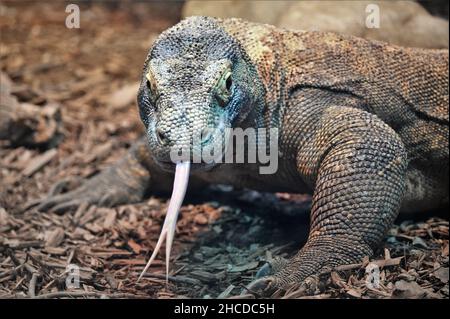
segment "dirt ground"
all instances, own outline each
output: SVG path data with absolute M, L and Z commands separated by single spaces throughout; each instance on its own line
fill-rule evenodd
M 239 297 L 244 285 L 250 282 L 259 268 L 272 256 L 292 256 L 305 241 L 307 235 L 309 199 L 308 195 L 266 194 L 217 186 L 186 198 L 177 225 L 169 283 L 165 279 L 164 253 L 157 259 L 144 279 L 135 283 L 158 238 L 168 201 L 165 194 L 154 195 L 142 203 L 111 208 L 81 207 L 75 212 L 62 215 L 38 212 L 27 204 L 46 195 L 55 183 L 63 180 L 66 187 L 72 187 L 116 161 L 142 132 L 135 102 L 136 86 L 147 51 L 158 33 L 179 21 L 181 4 L 139 3 L 125 5 L 90 3 L 81 4 L 81 29 L 65 28 L 65 6 L 63 2 L 38 4 L 2 1 L 0 12 L 2 90 L 7 86 L 20 105 L 40 109 L 51 108 L 51 114 L 45 113 L 51 125 L 37 127 L 34 141 L 0 141 L 0 298 L 216 298 Z M 402 217 L 390 231 L 384 245 L 372 260 L 380 267 L 380 287 L 367 288 L 365 270 L 369 260 L 364 260 L 359 264 L 345 266 L 323 275 L 322 283 L 312 297 L 295 287 L 286 292 L 278 291 L 273 297 L 300 298 L 448 298 L 448 255 L 449 249 L 447 212 L 431 212 L 418 216 Z M 80 273 L 80 288 L 66 288 L 67 265 L 78 265 Z

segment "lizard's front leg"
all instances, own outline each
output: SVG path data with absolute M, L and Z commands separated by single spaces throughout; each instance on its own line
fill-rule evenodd
M 360 262 L 363 257 L 372 255 L 396 217 L 400 207 L 404 191 L 404 178 L 407 166 L 407 156 L 402 142 L 396 133 L 376 116 L 360 110 L 344 107 L 329 107 L 322 115 L 319 126 L 310 142 L 299 150 L 297 160 L 298 172 L 314 187 L 310 232 L 307 243 L 296 255 L 287 262 L 273 275 L 256 280 L 248 287 L 252 291 L 259 291 L 266 295 L 276 288 L 287 288 L 293 284 L 305 284 L 322 271 L 344 264 Z
M 121 204 L 137 202 L 142 199 L 146 190 L 151 186 L 152 189 L 166 185 L 169 190 L 172 178 L 169 174 L 158 170 L 152 160 L 146 137 L 142 137 L 134 144 L 125 156 L 114 165 L 106 169 L 85 182 L 80 187 L 63 194 L 52 194 L 41 200 L 37 210 L 44 211 L 48 210 L 60 213 L 75 209 L 83 202 L 103 206 L 112 206 Z

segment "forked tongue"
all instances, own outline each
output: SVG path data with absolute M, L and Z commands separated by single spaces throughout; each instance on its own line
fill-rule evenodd
M 176 164 L 176 168 L 173 189 L 168 209 L 162 229 L 158 240 L 154 250 L 144 269 L 140 275 L 138 281 L 142 278 L 154 260 L 165 238 L 166 240 L 166 282 L 168 281 L 169 267 L 169 263 L 171 248 L 173 242 L 178 214 L 184 198 L 188 184 L 190 167 L 190 162 L 186 161 L 187 162 L 180 162 Z

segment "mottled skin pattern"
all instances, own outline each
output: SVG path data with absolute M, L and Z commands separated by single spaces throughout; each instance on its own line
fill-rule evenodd
M 280 263 L 271 276 L 261 278 L 251 285 L 251 289 L 269 292 L 274 288 L 286 288 L 291 284 L 308 283 L 321 271 L 341 264 L 359 262 L 363 257 L 372 255 L 400 211 L 418 211 L 448 206 L 449 129 L 448 98 L 448 50 L 409 49 L 332 33 L 291 31 L 235 19 L 222 20 L 195 16 L 185 20 L 162 34 L 152 47 L 145 65 L 138 100 L 142 119 L 147 129 L 147 137 L 139 140 L 123 160 L 74 191 L 45 199 L 39 208 L 64 211 L 77 206 L 83 201 L 108 206 L 140 200 L 148 189 L 170 188 L 173 166 L 168 159 L 169 146 L 190 146 L 189 134 L 205 127 L 214 127 L 213 133 L 205 142 L 206 147 L 220 137 L 223 127 L 276 127 L 280 130 L 279 147 L 279 169 L 275 175 L 259 175 L 257 164 L 225 164 L 207 167 L 201 163 L 193 166 L 190 188 L 203 183 L 223 183 L 267 191 L 309 192 L 313 194 L 310 235 L 306 244 L 290 261 Z M 227 70 L 231 71 L 232 82 L 218 88 L 216 84 Z

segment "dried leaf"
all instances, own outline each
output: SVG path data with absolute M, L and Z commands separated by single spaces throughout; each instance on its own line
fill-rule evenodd
M 426 291 L 416 282 L 408 282 L 404 280 L 400 280 L 400 281 L 395 282 L 395 287 L 394 294 L 397 298 L 401 298 L 403 299 L 408 298 L 412 298 L 416 299 L 425 297 L 426 293 Z
M 433 272 L 433 276 L 439 279 L 442 283 L 447 283 L 448 285 L 449 279 L 449 268 L 447 267 L 442 267 Z

